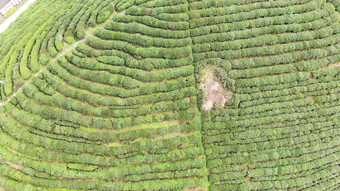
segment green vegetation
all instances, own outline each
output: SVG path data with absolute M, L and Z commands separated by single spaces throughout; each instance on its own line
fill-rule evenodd
M 340 74 L 340 25 L 339 2 L 335 0 L 163 0 L 39 0 L 27 11 L 4 33 L 0 35 L 0 77 L 6 84 L 0 86 L 0 135 L 0 187 L 9 190 L 303 190 L 338 190 L 340 182 L 339 174 Z M 217 103 L 206 111 L 203 107 L 208 96 L 213 96 L 214 87 L 210 87 L 208 93 L 200 86 L 208 80 L 202 75 L 207 67 L 215 75 L 208 75 L 220 91 Z M 223 98 L 224 93 L 228 93 L 229 98 Z

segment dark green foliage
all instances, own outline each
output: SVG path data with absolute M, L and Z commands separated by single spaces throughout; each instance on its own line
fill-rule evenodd
M 0 86 L 0 162 L 0 189 L 13 190 L 306 190 L 337 190 L 339 183 L 339 112 L 340 71 L 339 66 L 340 17 L 338 0 L 287 0 L 265 1 L 243 0 L 113 0 L 55 1 L 47 0 L 37 2 L 4 33 L 0 35 L 0 75 L 5 84 Z M 212 99 L 225 99 L 223 104 L 214 103 L 210 109 L 206 109 L 208 97 Z M 205 68 L 211 68 L 212 76 L 204 74 Z
M 97 17 L 97 23 L 99 24 L 104 22 L 111 16 L 113 11 L 114 11 L 113 6 L 112 2 L 111 4 L 110 2 L 106 7 L 101 9 L 99 12 L 99 13 Z

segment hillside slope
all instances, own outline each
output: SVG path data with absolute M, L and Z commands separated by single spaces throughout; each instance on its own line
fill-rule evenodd
M 0 90 L 0 178 L 0 189 L 11 190 L 338 190 L 340 185 L 339 97 L 340 81 L 339 55 L 340 27 L 339 2 L 330 0 L 164 0 L 38 0 L 36 4 L 19 18 L 0 38 L 0 77 L 5 83 Z

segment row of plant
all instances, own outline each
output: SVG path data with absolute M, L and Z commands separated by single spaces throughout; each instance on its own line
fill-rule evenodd
M 191 1 L 190 6 L 190 23 L 193 45 L 196 79 L 199 87 L 203 82 L 201 72 L 205 67 L 214 66 L 216 78 L 226 90 L 231 91 L 234 95 L 226 103 L 224 108 L 216 104 L 211 111 L 206 112 L 202 110 L 202 128 L 203 140 L 209 173 L 210 190 L 298 190 L 309 189 L 328 190 L 336 187 L 338 178 L 337 167 L 339 163 L 339 119 L 339 70 L 337 66 L 339 55 L 338 48 L 339 22 L 339 14 L 333 4 L 323 1 L 278 1 L 274 3 L 266 1 L 207 1 Z M 200 108 L 205 104 L 206 94 L 200 88 L 198 97 Z
M 298 6 L 303 6 L 304 4 L 308 4 L 317 3 L 314 1 L 303 0 L 295 1 L 291 0 L 287 1 L 279 0 L 274 3 L 272 2 L 264 1 L 254 2 L 250 2 L 250 3 L 237 6 L 230 6 L 218 7 L 210 5 L 211 1 L 208 3 L 204 3 L 201 1 L 192 2 L 189 7 L 194 10 L 189 13 L 191 19 L 201 18 L 213 16 L 226 15 L 236 14 L 240 12 L 249 12 L 258 9 L 266 9 L 275 8 L 278 10 L 293 10 L 298 8 Z M 204 1 L 207 2 L 209 1 Z M 298 5 L 296 6 L 293 5 Z
M 336 10 L 337 1 L 316 0 L 280 1 L 250 0 L 154 0 L 103 0 L 47 3 L 44 8 L 55 5 L 51 10 L 54 14 L 49 21 L 37 26 L 34 33 L 19 33 L 20 41 L 10 36 L 10 42 L 19 42 L 13 49 L 6 42 L 0 50 L 0 74 L 6 77 L 6 86 L 0 90 L 3 100 L 34 75 L 43 65 L 47 65 L 46 70 L 37 76 L 0 109 L 0 187 L 12 190 L 92 189 L 107 190 L 206 190 L 210 181 L 209 190 L 298 190 L 316 188 L 320 190 L 335 189 L 338 183 L 339 149 L 339 71 L 338 66 L 339 14 Z M 209 65 L 214 66 L 216 79 L 225 91 L 232 92 L 224 107 L 215 105 L 211 111 L 199 111 L 206 100 L 202 84 L 201 71 Z M 72 44 L 78 44 L 63 56 L 62 52 Z M 43 7 L 38 3 L 33 10 L 39 10 Z M 98 28 L 88 30 L 98 24 Z
M 61 151 L 66 154 L 67 153 L 75 155 L 73 158 L 80 158 L 74 154 L 89 153 L 86 155 L 98 153 L 103 156 L 112 155 L 108 154 L 115 150 L 110 149 L 110 147 L 100 146 L 99 147 L 92 144 L 81 143 L 71 142 L 66 143 L 65 141 L 52 139 L 45 136 L 45 141 L 41 141 L 39 136 L 29 133 L 28 129 L 20 125 L 18 126 L 13 123 L 16 121 L 12 121 L 7 119 L 3 119 L 1 124 L 2 130 L 7 132 L 9 136 L 10 135 L 16 138 L 16 140 L 21 140 L 28 143 L 40 146 L 43 146 L 40 148 L 48 148 L 56 150 L 60 152 Z M 200 144 L 200 136 L 197 136 L 188 134 L 188 139 L 184 137 L 173 138 L 159 141 L 152 141 L 150 146 L 147 140 L 140 142 L 140 143 L 150 148 L 150 149 L 140 148 L 139 149 L 138 142 L 132 143 L 130 152 L 134 152 L 130 154 L 126 152 L 130 149 L 126 149 L 126 145 L 125 147 L 115 151 L 119 151 L 120 158 L 131 157 L 135 156 L 133 153 L 140 151 L 145 150 L 151 154 L 153 153 L 157 155 L 163 153 L 164 157 L 169 157 L 172 155 L 168 155 L 169 150 L 166 148 L 170 148 L 174 147 L 174 144 L 185 145 L 197 143 L 195 144 Z M 122 175 L 119 171 L 115 173 L 109 173 L 105 173 L 105 171 L 101 171 L 91 175 L 91 174 L 87 176 L 92 177 L 99 177 L 94 174 L 105 174 L 107 175 L 112 174 L 117 174 L 118 177 L 122 178 Z M 57 165 L 48 165 L 52 171 L 54 175 L 57 171 Z M 21 158 L 20 164 L 24 164 L 25 167 L 29 167 L 35 163 L 29 162 L 25 163 Z M 96 161 L 101 161 L 107 163 L 107 160 L 97 160 L 93 161 L 85 158 L 81 159 L 92 163 Z M 114 165 L 119 161 L 124 164 L 126 160 L 119 159 L 111 161 Z M 42 171 L 41 167 L 45 166 L 40 163 L 35 164 L 39 165 L 34 168 L 39 168 L 39 171 Z M 81 178 L 74 175 L 63 174 L 64 177 L 71 176 L 74 178 Z M 134 180 L 127 177 L 124 180 L 124 182 L 129 182 Z M 47 158 L 47 156 L 51 157 L 49 149 L 45 151 Z M 134 162 L 139 164 L 141 162 L 140 157 Z M 153 180 L 158 178 L 155 176 L 147 176 Z M 59 152 L 52 156 L 62 157 Z M 60 169 L 60 172 L 67 173 L 68 171 Z M 191 165 L 192 169 L 192 165 L 198 163 L 187 162 Z M 36 152 L 32 151 L 31 154 L 35 156 Z M 154 173 L 156 169 L 152 168 L 152 173 Z M 199 159 L 204 162 L 201 164 L 205 164 L 204 159 Z M 176 167 L 173 164 L 170 165 L 174 168 Z M 25 149 L 25 153 L 30 150 Z M 78 184 L 76 188 L 81 188 Z M 155 149 L 151 149 L 157 147 L 156 146 L 160 148 Z M 83 149 L 89 149 L 87 152 Z M 26 137 L 31 137 L 28 139 L 24 138 Z M 136 170 L 136 172 L 140 172 L 140 170 Z M 145 175 L 146 180 L 149 179 Z M 144 157 L 142 154 L 141 156 L 143 159 Z M 10 159 L 8 156 L 7 158 L 9 161 Z M 193 176 L 199 176 L 194 174 L 193 174 Z M 150 162 L 155 159 L 149 158 L 152 160 Z M 131 159 L 127 160 L 132 162 Z M 12 127 L 9 130 L 8 127 Z M 189 140 L 188 144 L 186 140 Z M 178 158 L 181 155 L 177 155 Z M 176 164 L 180 164 L 177 161 Z M 130 169 L 136 169 L 135 167 Z M 187 175 L 184 175 L 185 177 L 189 174 L 185 174 Z M 66 188 L 71 188 L 70 186 Z M 20 134 L 20 137 L 17 136 Z M 17 129 L 17 127 L 21 129 Z M 15 161 L 11 161 L 15 163 Z M 50 164 L 50 162 L 46 163 Z M 62 146 L 65 145 L 66 147 Z M 81 153 L 78 152 L 81 151 Z M 62 159 L 65 160 L 65 158 Z M 48 169 L 43 170 L 44 171 Z
M 78 33 L 84 33 L 84 29 L 88 27 L 86 23 L 92 11 L 95 10 L 100 2 L 93 4 L 93 1 L 88 1 L 84 6 L 82 2 L 69 2 L 71 1 L 57 2 L 50 1 L 42 3 L 37 1 L 37 4 L 27 16 L 18 21 L 19 25 L 15 24 L 10 30 L 11 32 L 7 32 L 0 38 L 6 39 L 0 51 L 6 56 L 1 59 L 1 77 L 5 82 L 6 84 L 1 92 L 3 99 L 8 96 L 18 88 L 35 73 L 41 68 L 41 64 L 45 64 L 49 61 L 50 57 L 55 57 L 58 53 L 64 49 L 64 39 L 68 39 L 67 43 L 73 43 L 73 36 Z M 20 37 L 16 36 L 14 39 L 11 35 L 12 32 L 17 32 Z M 20 44 L 19 46 L 8 49 L 13 44 Z M 43 8 L 49 12 L 42 12 Z M 33 20 L 33 24 L 27 21 L 29 20 Z M 69 8 L 71 11 L 66 14 Z M 37 31 L 33 33 L 27 31 Z
M 81 72 L 82 71 L 91 71 L 104 74 L 110 75 L 114 74 L 115 75 L 123 76 L 128 79 L 136 81 L 136 84 L 143 84 L 146 82 L 157 82 L 166 80 L 175 79 L 179 77 L 189 76 L 193 73 L 194 67 L 188 63 L 193 59 L 182 59 L 178 60 L 180 66 L 173 66 L 174 60 L 172 62 L 164 59 L 149 59 L 141 61 L 124 61 L 121 59 L 117 60 L 118 57 L 114 56 L 110 57 L 111 56 L 99 57 L 96 59 L 80 58 L 76 56 L 72 55 L 67 55 L 67 59 L 70 64 L 72 64 L 72 68 L 82 68 Z M 65 68 L 71 68 L 65 59 L 62 63 Z M 149 68 L 141 70 L 142 66 L 137 65 L 144 65 Z M 119 62 L 119 64 L 115 63 Z M 152 66 L 152 62 L 154 65 Z
M 162 101 L 172 100 L 172 99 L 176 100 L 195 95 L 195 91 L 194 87 L 181 87 L 181 88 L 168 91 L 166 94 L 162 92 L 158 92 L 150 94 L 140 95 L 132 95 L 132 97 L 125 97 L 107 96 L 103 97 L 100 93 L 96 93 L 90 90 L 87 90 L 83 87 L 79 88 L 70 86 L 64 83 L 57 77 L 48 72 L 44 72 L 45 79 L 52 88 L 64 95 L 66 97 L 70 97 L 74 99 L 84 101 L 82 102 L 87 102 L 91 105 L 96 106 L 106 106 L 127 108 L 145 103 L 154 103 Z M 44 93 L 52 95 L 54 91 L 47 86 L 43 84 L 41 88 Z M 34 84 L 40 83 L 40 79 L 34 79 Z
M 25 19 L 18 20 L 18 23 L 14 25 L 2 35 L 1 39 L 6 39 L 3 44 L 4 46 L 1 47 L 4 56 L 1 60 L 1 72 L 0 72 L 2 80 L 5 81 L 5 86 L 3 86 L 1 91 L 2 99 L 9 95 L 18 87 L 23 84 L 23 80 L 28 78 L 31 74 L 30 70 L 38 70 L 37 57 L 32 57 L 30 60 L 30 54 L 31 50 L 35 51 L 35 56 L 37 56 L 37 44 L 41 43 L 46 33 L 45 31 L 50 29 L 53 23 L 54 19 L 46 19 L 47 15 L 52 14 L 59 13 L 60 10 L 56 11 L 49 9 L 49 12 L 43 12 L 35 7 L 34 14 L 27 15 Z M 41 8 L 51 6 L 51 1 L 44 4 L 39 3 L 37 6 Z M 57 9 L 61 6 L 65 6 L 68 2 L 58 2 L 54 8 Z M 14 32 L 18 34 L 14 39 L 10 32 Z M 32 24 L 26 21 L 30 19 L 35 20 Z M 27 30 L 20 31 L 23 27 Z M 37 31 L 34 33 L 30 31 Z M 14 44 L 17 46 L 10 46 Z M 33 65 L 29 65 L 30 62 Z M 33 46 L 35 47 L 33 50 Z
M 132 116 L 136 117 L 147 114 L 152 113 L 166 112 L 173 111 L 179 111 L 187 109 L 192 106 L 195 102 L 195 97 L 188 97 L 188 99 L 183 99 L 171 101 L 167 101 L 152 103 L 154 104 L 143 103 L 143 106 L 129 109 L 123 107 L 122 109 L 116 108 L 113 112 L 111 107 L 95 107 L 77 100 L 70 100 L 63 96 L 57 93 L 52 96 L 46 96 L 44 93 L 40 92 L 38 88 L 31 85 L 26 86 L 24 91 L 25 95 L 39 103 L 45 105 L 58 106 L 66 110 L 71 110 L 76 111 L 85 115 L 106 117 L 110 117 L 115 118 Z
M 194 43 L 202 43 L 212 41 L 217 41 L 219 42 L 236 40 L 259 36 L 267 34 L 273 34 L 271 35 L 292 32 L 296 33 L 300 33 L 304 31 L 315 30 L 319 29 L 321 32 L 323 27 L 324 28 L 334 23 L 338 20 L 339 16 L 339 12 L 335 12 L 328 17 L 319 18 L 320 19 L 305 23 L 298 23 L 279 25 L 265 26 L 254 28 L 245 28 L 239 29 L 235 28 L 240 24 L 234 26 L 230 25 L 234 30 L 226 32 L 218 33 L 220 32 L 212 32 L 218 27 L 211 27 L 211 33 L 209 33 L 210 29 L 206 29 L 208 34 L 202 36 L 192 37 Z
M 320 168 L 325 168 L 321 161 L 330 158 L 328 162 L 338 158 L 338 152 L 332 152 L 339 145 L 338 138 L 339 134 L 337 125 L 338 123 L 338 106 L 323 109 L 316 106 L 305 106 L 300 109 L 301 111 L 305 110 L 305 114 L 297 113 L 298 111 L 287 108 L 286 112 L 292 112 L 290 115 L 286 116 L 276 112 L 272 113 L 273 116 L 264 113 L 268 120 L 263 119 L 263 123 L 258 120 L 251 114 L 243 123 L 236 118 L 231 118 L 221 117 L 208 124 L 203 123 L 204 132 L 210 133 L 203 138 L 204 139 L 207 157 L 207 164 L 212 173 L 214 168 L 221 168 L 227 166 L 235 168 L 239 166 L 246 168 L 250 164 L 246 173 L 253 181 L 268 182 L 278 179 L 297 179 L 297 175 L 304 179 L 308 175 L 308 171 L 315 170 L 312 172 L 319 175 L 319 170 L 313 167 L 311 163 L 305 162 L 313 159 L 309 154 L 313 154 L 316 160 L 314 164 L 320 165 Z M 238 174 L 222 170 L 213 172 L 209 179 L 212 184 L 224 184 L 228 185 L 233 184 L 237 185 L 243 182 L 247 182 L 244 176 L 234 177 Z M 266 178 L 264 174 L 258 177 L 251 173 L 262 170 L 270 170 L 283 169 L 288 164 L 297 170 L 293 172 L 280 174 L 271 173 L 271 177 Z M 298 170 L 301 164 L 305 164 L 304 169 Z M 327 181 L 328 172 L 322 176 Z M 258 121 L 255 125 L 249 122 Z M 339 105 L 335 101 L 334 105 Z M 235 120 L 239 121 L 237 123 L 233 122 Z M 220 129 L 225 126 L 225 130 Z M 321 155 L 326 152 L 331 153 Z M 300 107 L 292 105 L 291 107 Z M 269 120 L 270 117 L 275 120 Z M 334 167 L 328 167 L 329 170 Z M 295 177 L 290 175 L 294 173 Z
M 215 8 L 213 7 L 220 8 L 227 8 L 233 6 L 237 7 L 246 6 L 250 4 L 258 3 L 267 5 L 267 7 L 280 6 L 280 5 L 283 6 L 289 5 L 291 6 L 297 4 L 302 4 L 306 2 L 306 0 L 302 0 L 292 1 L 293 0 L 288 1 L 278 0 L 277 3 L 265 1 L 241 0 L 243 1 L 231 0 L 232 1 L 217 0 L 219 1 L 210 0 L 203 0 L 205 1 L 197 0 L 190 0 L 190 6 L 193 10 L 197 10 L 211 8 Z M 246 13 L 246 10 L 242 10 L 245 11 Z
M 154 136 L 164 136 L 168 134 L 172 134 L 177 132 L 181 133 L 186 132 L 192 132 L 199 130 L 200 119 L 193 119 L 183 120 L 183 122 L 173 121 L 167 121 L 156 123 L 152 123 L 139 125 L 126 128 L 124 131 L 100 131 L 94 132 L 91 128 L 87 128 L 79 126 L 75 126 L 76 128 L 67 128 L 71 126 L 63 125 L 59 125 L 55 123 L 45 119 L 40 116 L 34 115 L 29 115 L 29 112 L 24 111 L 12 106 L 13 105 L 7 105 L 8 109 L 8 113 L 19 122 L 24 125 L 31 127 L 31 130 L 41 131 L 65 139 L 71 139 L 83 142 L 87 142 L 91 143 L 95 141 L 96 145 L 99 141 L 107 143 L 112 142 L 120 142 L 124 144 L 142 137 L 148 138 L 152 138 Z
M 127 0 L 113 1 L 99 1 L 73 2 L 70 11 L 57 22 L 44 38 L 41 48 L 37 49 L 39 66 L 46 65 L 46 69 L 34 78 L 5 105 L 0 115 L 0 157 L 2 162 L 0 166 L 0 178 L 11 179 L 8 183 L 0 183 L 0 187 L 8 189 L 22 189 L 47 190 L 60 189 L 137 190 L 141 189 L 150 190 L 178 190 L 205 189 L 208 181 L 205 156 L 202 142 L 200 113 L 197 109 L 197 103 L 192 52 L 190 47 L 191 43 L 187 13 L 188 9 L 187 1 L 180 0 L 170 1 L 131 1 Z M 151 25 L 145 34 L 137 35 L 139 28 L 135 29 L 137 33 L 124 32 L 115 27 L 107 29 L 114 22 L 131 27 L 133 23 L 123 23 L 131 19 L 139 26 Z M 184 36 L 178 39 L 175 31 L 166 38 L 153 38 L 149 30 L 164 32 L 164 25 L 177 30 Z M 183 19 L 177 20 L 174 14 L 182 14 Z M 143 6 L 145 16 L 140 9 L 132 5 Z M 100 24 L 97 29 L 86 29 Z M 62 53 L 66 48 L 73 52 Z M 113 20 L 106 22 L 113 14 Z M 73 44 L 77 44 L 75 48 L 68 47 Z M 111 13 L 114 9 L 120 13 Z M 35 74 L 27 68 L 31 75 Z M 81 38 L 83 43 L 78 43 Z
M 216 45 L 216 49 L 219 51 L 211 51 L 196 53 L 194 56 L 195 60 L 200 60 L 206 58 L 214 58 L 219 57 L 225 59 L 236 59 L 248 57 L 249 58 L 256 57 L 257 54 L 260 54 L 266 56 L 278 54 L 283 54 L 289 52 L 299 51 L 309 49 L 313 49 L 330 46 L 336 44 L 339 37 L 338 33 L 336 35 L 328 37 L 324 39 L 316 41 L 312 40 L 313 41 L 307 41 L 307 43 L 301 42 L 296 42 L 285 44 L 280 44 L 273 46 L 265 46 L 257 48 L 258 47 L 249 48 L 234 50 L 223 50 L 221 45 L 219 44 Z
M 272 18 L 272 22 L 275 22 L 272 24 L 276 24 L 275 21 L 281 19 L 283 14 L 286 18 L 288 14 L 290 14 L 296 16 L 297 16 L 297 14 L 308 12 L 314 10 L 318 8 L 326 2 L 326 0 L 321 1 L 320 0 L 316 1 L 312 1 L 301 6 L 302 5 L 289 6 L 289 8 L 275 8 L 257 9 L 250 11 L 241 11 L 237 13 L 228 15 L 218 16 L 220 15 L 215 15 L 212 17 L 202 17 L 195 19 L 191 19 L 190 22 L 190 27 L 192 28 L 196 28 L 208 25 L 212 25 L 224 23 L 227 23 L 243 21 L 255 19 L 263 17 L 270 18 Z M 289 23 L 289 17 L 288 19 L 287 17 L 288 21 Z
M 208 35 L 215 33 L 221 34 L 232 31 L 240 31 L 253 28 L 271 27 L 275 30 L 279 30 L 286 25 L 291 26 L 291 30 L 301 31 L 306 24 L 310 22 L 314 23 L 319 20 L 332 15 L 338 15 L 334 8 L 331 4 L 327 4 L 323 8 L 316 12 L 312 12 L 294 15 L 288 15 L 290 16 L 285 15 L 277 17 L 272 18 L 268 17 L 259 18 L 245 21 L 226 23 L 222 23 L 214 25 L 209 26 L 205 26 L 197 28 L 191 28 L 191 36 L 194 38 L 198 36 Z
M 209 51 L 209 48 L 213 50 L 221 50 L 217 47 L 223 48 L 223 50 L 235 50 L 243 48 L 247 48 L 256 47 L 267 45 L 275 45 L 291 43 L 295 42 L 304 41 L 321 40 L 330 36 L 334 34 L 336 35 L 337 31 L 339 31 L 339 25 L 335 25 L 331 26 L 327 26 L 323 28 L 314 30 L 309 32 L 303 31 L 305 32 L 293 33 L 294 34 L 285 33 L 270 35 L 268 33 L 265 35 L 260 35 L 246 33 L 246 35 L 239 38 L 242 39 L 235 39 L 229 40 L 225 42 L 219 42 L 217 41 L 209 47 L 207 44 L 197 44 L 193 50 L 196 52 L 205 51 Z M 256 37 L 253 37 L 253 35 L 256 35 Z M 195 49 L 199 47 L 201 49 Z M 251 37 L 253 38 L 247 39 Z

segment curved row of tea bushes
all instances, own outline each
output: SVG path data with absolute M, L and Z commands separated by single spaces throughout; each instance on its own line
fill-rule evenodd
M 49 32 L 43 43 L 45 54 L 39 56 L 45 58 L 46 69 L 34 78 L 6 104 L 0 116 L 0 136 L 3 141 L 0 145 L 0 176 L 4 179 L 10 179 L 14 182 L 0 183 L 0 187 L 15 189 L 51 190 L 55 189 L 140 190 L 177 190 L 206 189 L 208 184 L 207 171 L 201 132 L 201 119 L 197 104 L 192 50 L 188 18 L 180 21 L 175 20 L 173 14 L 185 15 L 188 10 L 187 1 L 169 1 L 140 2 L 139 7 L 128 5 L 129 1 L 113 1 L 102 1 L 75 2 L 70 11 L 53 31 Z M 149 29 L 145 32 L 146 26 L 165 35 L 167 28 L 178 31 L 165 37 L 154 38 Z M 68 48 L 67 44 L 78 42 L 77 38 L 84 39 L 68 52 L 59 56 L 60 52 Z M 98 10 L 96 21 L 99 27 L 87 30 L 87 26 L 94 26 L 94 17 L 88 11 Z M 123 28 L 135 30 L 135 34 L 127 32 Z M 152 9 L 152 15 L 146 15 L 148 9 Z M 125 6 L 127 10 L 119 10 L 120 6 Z M 139 11 L 137 15 L 135 9 L 145 10 Z M 144 26 L 138 29 L 134 25 Z M 114 8 L 119 12 L 111 12 Z M 25 67 L 25 59 L 21 63 Z
M 210 190 L 302 190 L 306 189 L 327 190 L 336 189 L 339 184 L 339 119 L 339 70 L 337 66 L 339 59 L 339 13 L 333 5 L 324 0 L 310 1 L 277 1 L 273 2 L 245 1 L 205 1 L 195 1 L 190 4 L 190 25 L 193 37 L 193 47 L 197 84 L 202 83 L 200 71 L 211 64 L 216 67 L 216 74 L 228 90 L 233 91 L 233 98 L 228 101 L 225 108 L 219 108 L 203 113 L 203 140 L 209 171 Z M 198 103 L 202 105 L 205 98 L 201 89 Z

